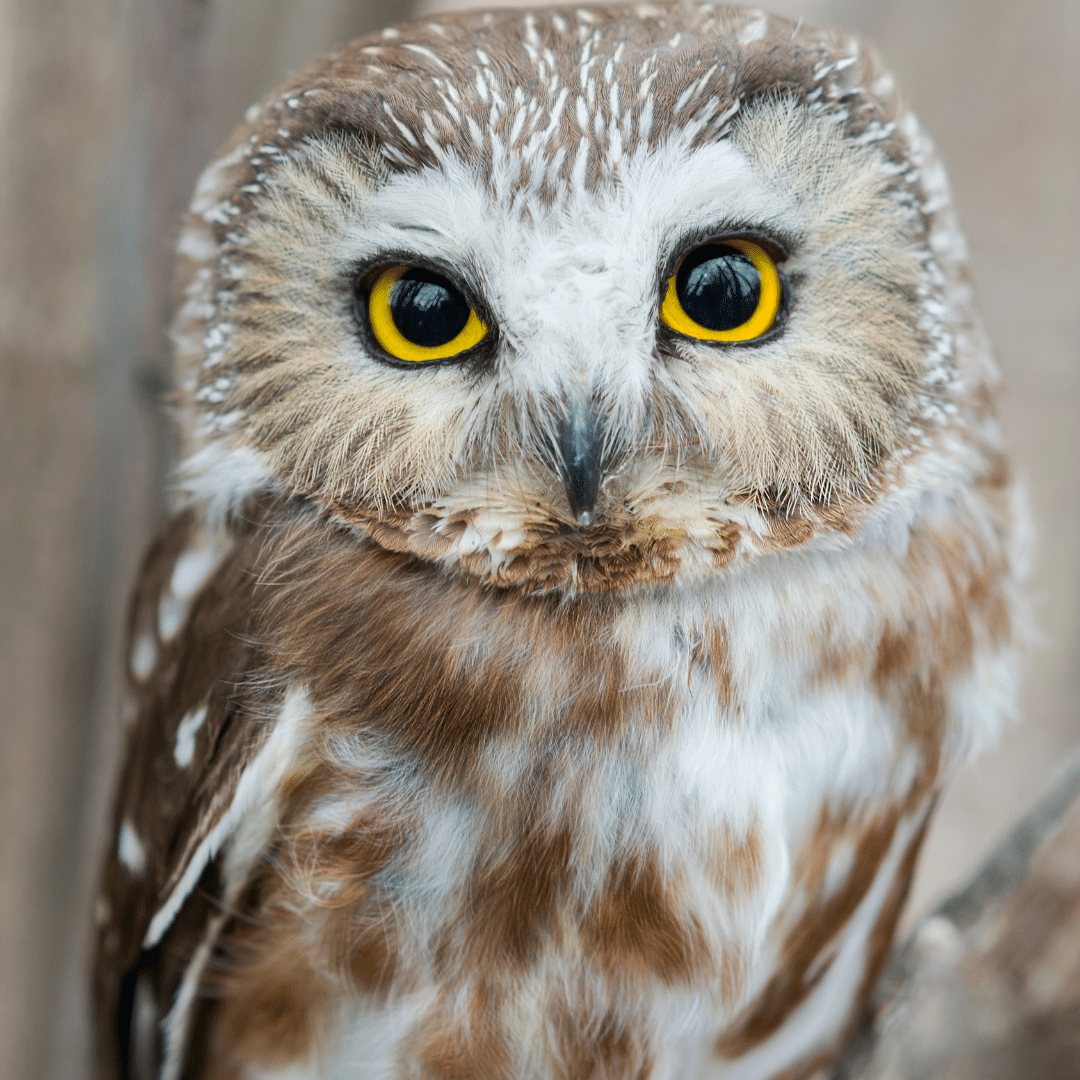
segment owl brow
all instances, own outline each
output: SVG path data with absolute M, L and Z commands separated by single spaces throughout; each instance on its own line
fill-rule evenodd
M 670 265 L 672 269 L 663 276 L 665 281 L 675 266 L 689 251 L 706 243 L 721 241 L 726 238 L 744 238 L 759 244 L 779 263 L 797 253 L 803 238 L 790 229 L 732 218 L 720 220 L 711 225 L 696 228 L 681 234 L 677 243 L 672 246 L 665 266 Z
M 427 235 L 441 239 L 448 239 L 446 233 L 439 229 L 431 226 L 398 221 L 390 221 L 386 223 L 389 227 L 399 231 Z
M 468 260 L 464 259 L 454 262 L 433 254 L 402 248 L 386 248 L 371 256 L 359 259 L 354 263 L 353 276 L 358 283 L 363 283 L 378 269 L 394 265 L 423 266 L 442 274 L 457 285 L 482 316 L 491 317 L 484 303 L 483 292 L 479 285 L 479 276 Z M 444 235 L 435 231 L 430 231 L 441 239 L 445 239 Z

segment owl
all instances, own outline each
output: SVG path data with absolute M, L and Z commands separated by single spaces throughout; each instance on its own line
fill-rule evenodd
M 874 53 L 858 40 L 742 8 L 663 3 L 443 15 L 362 38 L 310 67 L 254 108 L 199 182 L 178 244 L 181 293 L 173 340 L 183 460 L 173 505 L 139 576 L 130 615 L 128 740 L 96 915 L 95 1005 L 100 1076 L 187 1080 L 763 1080 L 821 1075 L 857 1020 L 888 950 L 933 805 L 956 766 L 985 743 L 1014 704 L 1020 615 L 1018 513 L 992 404 L 996 373 L 980 326 L 944 169 Z

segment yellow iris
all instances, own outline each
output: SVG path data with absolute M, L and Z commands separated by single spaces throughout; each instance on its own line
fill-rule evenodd
M 483 340 L 489 329 L 450 281 L 436 274 L 405 265 L 397 265 L 384 270 L 373 283 L 368 300 L 368 314 L 372 331 L 380 346 L 390 355 L 399 360 L 418 363 L 451 358 L 471 348 Z M 395 320 L 395 306 L 401 318 L 401 303 L 395 304 L 394 291 L 405 275 L 414 270 L 427 274 L 429 292 L 449 313 L 449 319 L 437 309 L 432 320 L 429 310 L 416 309 L 414 325 L 423 326 L 422 317 L 428 317 L 428 325 L 424 326 L 421 341 L 411 340 Z M 456 330 L 466 307 L 469 311 L 463 325 Z
M 774 325 L 780 306 L 782 293 L 779 274 L 773 260 L 760 246 L 748 240 L 736 239 L 723 239 L 689 254 L 677 270 L 669 279 L 665 296 L 661 306 L 661 319 L 667 326 L 687 336 L 704 340 L 727 342 L 749 341 L 766 333 Z M 746 257 L 756 270 L 759 280 L 756 304 L 747 317 L 736 325 L 722 328 L 711 328 L 694 319 L 685 309 L 680 294 L 680 273 L 686 262 L 707 249 L 721 252 L 725 248 L 733 249 Z M 728 311 L 740 311 L 739 304 L 728 304 Z M 717 297 L 721 302 L 726 299 L 722 289 L 717 289 Z M 738 298 L 745 309 L 747 297 Z M 724 321 L 722 310 L 717 321 Z M 740 314 L 748 314 L 744 309 Z

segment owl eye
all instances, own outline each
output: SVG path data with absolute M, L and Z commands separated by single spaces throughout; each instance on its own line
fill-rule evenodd
M 368 316 L 372 332 L 379 345 L 391 356 L 402 361 L 420 363 L 451 358 L 466 351 L 479 343 L 487 336 L 488 328 L 456 286 L 442 274 L 427 268 L 396 265 L 381 272 L 372 285 L 368 299 Z
M 698 247 L 688 254 L 668 282 L 667 291 L 661 306 L 661 322 L 682 334 L 697 339 L 726 342 L 750 341 L 763 335 L 774 326 L 780 306 L 782 290 L 778 271 L 772 259 L 759 245 L 747 240 L 731 239 Z

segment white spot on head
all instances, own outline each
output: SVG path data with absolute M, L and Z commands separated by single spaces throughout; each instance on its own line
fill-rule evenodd
M 144 632 L 137 639 L 132 650 L 130 661 L 130 669 L 133 676 L 140 681 L 145 680 L 153 671 L 157 658 L 157 644 L 151 632 Z
M 227 192 L 231 186 L 228 177 L 228 171 L 248 154 L 247 144 L 243 144 L 222 158 L 214 162 L 203 171 L 197 183 L 190 206 L 191 212 L 196 215 L 203 214 Z
M 95 903 L 94 916 L 96 926 L 100 928 L 105 926 L 110 921 L 111 915 L 111 906 L 107 898 L 103 895 L 99 895 Z
M 426 58 L 448 73 L 453 73 L 453 69 L 448 65 L 436 54 L 431 50 L 425 47 L 411 43 L 407 43 L 404 47 L 408 50 Z
M 192 760 L 194 753 L 196 735 L 205 721 L 207 714 L 207 706 L 205 705 L 197 710 L 190 712 L 184 716 L 177 728 L 174 750 L 174 759 L 178 767 L 186 767 Z
M 768 27 L 768 17 L 765 13 L 758 11 L 756 19 L 745 26 L 738 34 L 738 41 L 743 45 L 749 44 L 764 38 Z
M 895 80 L 891 73 L 887 72 L 883 74 L 873 83 L 872 88 L 873 93 L 880 98 L 885 98 L 892 94 L 895 87 Z
M 146 853 L 141 841 L 130 820 L 125 819 L 120 828 L 117 845 L 117 856 L 121 863 L 136 877 L 140 877 L 145 873 L 147 862 Z
M 177 247 L 178 254 L 197 262 L 207 261 L 216 256 L 217 252 L 217 247 L 212 238 L 203 227 L 188 227 L 181 232 Z

